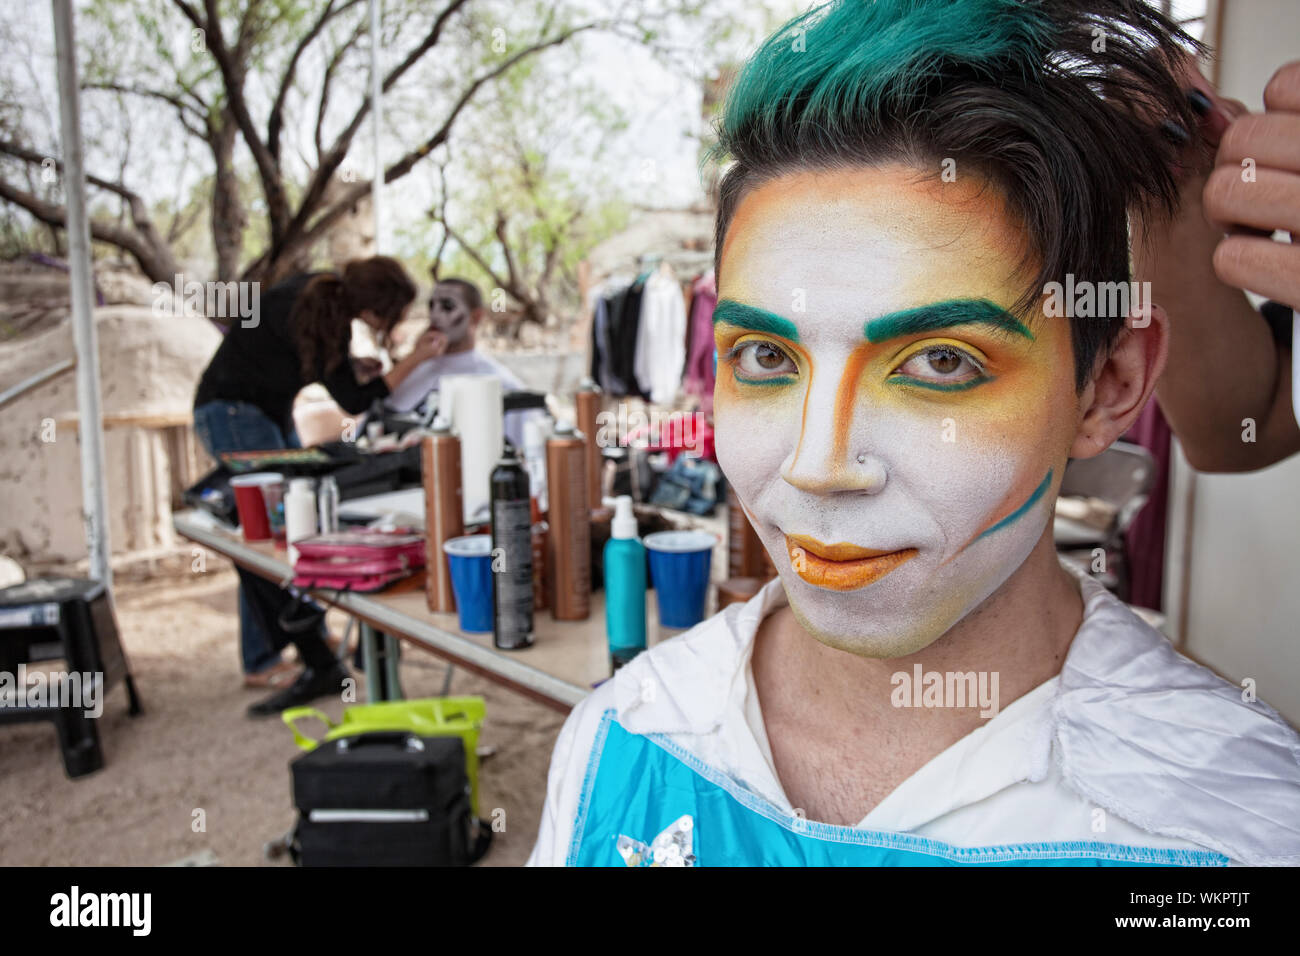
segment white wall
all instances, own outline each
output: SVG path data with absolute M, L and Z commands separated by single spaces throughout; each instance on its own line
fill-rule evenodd
M 1262 92 L 1268 80 L 1277 68 L 1300 57 L 1300 4 L 1293 0 L 1222 0 L 1222 19 L 1219 42 L 1218 87 L 1225 95 L 1240 100 L 1253 110 L 1262 110 Z
M 1177 537 L 1190 531 L 1188 568 L 1184 649 L 1231 680 L 1255 679 L 1259 696 L 1282 712 L 1294 724 L 1300 725 L 1300 456 L 1261 472 L 1247 475 L 1196 475 L 1189 483 L 1187 471 L 1174 479 L 1191 486 L 1190 529 L 1179 513 L 1177 502 L 1171 503 L 1171 557 L 1181 543 Z M 1262 89 L 1278 66 L 1300 58 L 1300 3 L 1295 0 L 1224 0 L 1219 59 L 1219 88 L 1225 95 L 1245 102 L 1253 111 L 1262 109 Z M 1175 568 L 1166 604 L 1177 615 L 1178 585 Z
M 1300 574 L 1300 461 L 1295 459 L 1249 475 L 1199 475 L 1195 481 L 1187 604 L 1186 651 L 1231 680 L 1255 679 L 1259 696 L 1283 713 L 1294 724 L 1300 725 Z

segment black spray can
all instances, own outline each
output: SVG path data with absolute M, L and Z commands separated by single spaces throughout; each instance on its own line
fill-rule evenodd
M 507 445 L 507 450 L 491 474 L 491 524 L 494 613 L 494 645 L 501 649 L 516 649 L 531 646 L 533 642 L 533 611 L 532 528 L 529 479 L 516 453 Z

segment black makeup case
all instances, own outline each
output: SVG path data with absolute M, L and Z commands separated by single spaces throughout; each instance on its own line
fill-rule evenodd
M 291 763 L 293 797 L 300 816 L 289 847 L 295 861 L 301 866 L 463 866 L 478 860 L 488 849 L 492 830 L 473 818 L 463 742 L 458 736 L 426 737 L 403 731 L 372 731 L 325 742 Z

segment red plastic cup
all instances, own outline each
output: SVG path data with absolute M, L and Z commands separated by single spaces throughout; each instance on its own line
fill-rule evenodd
M 230 484 L 235 495 L 237 513 L 245 541 L 269 540 L 272 536 L 265 503 L 262 491 L 263 486 L 277 484 L 283 480 L 282 475 L 278 473 L 255 473 L 231 478 Z

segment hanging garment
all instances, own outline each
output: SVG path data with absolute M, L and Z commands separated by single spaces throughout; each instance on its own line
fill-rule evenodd
M 695 280 L 692 286 L 693 296 L 689 317 L 690 343 L 687 353 L 684 375 L 684 388 L 687 393 L 699 397 L 701 401 L 701 411 L 708 416 L 712 413 L 712 400 L 716 374 L 715 349 L 712 318 L 717 302 L 715 271 L 710 269 Z
M 684 338 L 686 322 L 686 312 L 680 285 L 667 264 L 663 264 L 647 277 L 643 290 L 637 334 L 634 368 L 639 388 L 654 404 L 671 405 L 680 385 L 684 357 Z
M 639 388 L 635 373 L 636 353 L 641 304 L 644 286 L 641 281 L 635 281 L 611 295 L 608 301 L 608 319 L 607 323 L 609 348 L 607 361 L 611 382 L 611 394 L 617 397 L 631 396 L 646 397 Z
M 604 295 L 596 297 L 593 317 L 590 378 L 597 382 L 605 393 L 612 395 L 626 395 L 626 386 L 615 374 L 613 368 L 609 332 L 610 310 L 610 300 Z
M 1149 450 L 1156 461 L 1157 477 L 1145 503 L 1135 516 L 1125 535 L 1125 554 L 1128 576 L 1127 602 L 1161 611 L 1164 574 L 1166 526 L 1168 503 L 1172 431 L 1154 395 L 1123 439 L 1135 443 Z
M 851 828 L 807 820 L 791 806 L 775 771 L 749 662 L 760 621 L 787 602 L 777 578 L 744 605 L 732 605 L 686 634 L 643 652 L 576 707 L 562 728 L 553 755 L 542 822 L 529 865 L 1227 865 L 1294 865 L 1300 862 L 1300 736 L 1267 704 L 1243 701 L 1240 689 L 1180 654 L 1097 582 L 1077 575 L 1085 612 L 1060 673 L 1011 703 L 974 731 L 931 759 Z
M 622 362 L 617 357 L 616 348 L 623 345 L 622 339 L 615 327 L 621 324 L 625 303 L 625 296 L 635 282 L 635 275 L 620 273 L 608 277 L 589 291 L 588 296 L 593 315 L 590 343 L 590 376 L 609 396 L 622 397 L 635 392 L 621 373 Z

